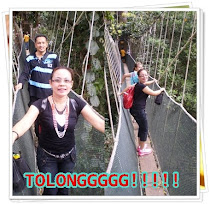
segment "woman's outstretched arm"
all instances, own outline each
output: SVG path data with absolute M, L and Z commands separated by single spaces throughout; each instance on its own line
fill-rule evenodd
M 127 77 L 131 77 L 131 73 L 128 73 L 124 74 L 121 80 L 121 84 L 123 84 L 123 83 L 126 78 Z
M 122 92 L 118 94 L 119 96 L 123 94 L 125 92 L 130 88 L 135 86 L 137 84 L 132 84 L 134 85 L 130 85 L 125 88 Z
M 12 128 L 13 134 L 13 144 L 14 142 L 14 141 L 23 135 L 32 125 L 36 119 L 39 113 L 39 110 L 33 105 L 31 105 L 29 109 L 23 118 Z
M 96 129 L 103 133 L 105 132 L 105 120 L 104 120 L 99 116 L 95 113 L 89 105 L 86 105 L 82 110 L 81 112 L 84 118 Z
M 160 94 L 161 92 L 165 91 L 165 88 L 161 88 L 158 90 L 154 91 L 147 86 L 142 90 L 144 93 L 145 93 L 149 95 L 156 96 Z

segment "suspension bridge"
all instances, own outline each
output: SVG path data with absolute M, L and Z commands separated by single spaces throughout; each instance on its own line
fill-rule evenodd
M 124 196 L 163 195 L 167 196 L 180 195 L 193 196 L 197 194 L 197 121 L 184 109 L 184 102 L 188 73 L 190 68 L 191 56 L 191 49 L 195 42 L 196 34 L 196 12 L 192 12 L 194 13 L 191 33 L 186 21 L 188 12 L 183 12 L 183 17 L 180 23 L 181 27 L 176 27 L 177 12 L 163 12 L 159 19 L 149 26 L 143 35 L 135 42 L 129 39 L 125 40 L 127 51 L 125 64 L 122 62 L 119 51 L 120 47 L 119 40 L 114 40 L 110 34 L 106 22 L 104 30 L 104 47 L 106 55 L 107 64 L 104 68 L 104 81 L 106 89 L 107 104 L 110 127 L 114 144 L 108 166 L 104 165 L 104 135 L 94 130 L 80 117 L 75 134 L 78 153 L 78 158 L 76 172 L 88 172 L 127 173 L 138 172 L 137 184 L 138 188 L 131 188 L 79 189 L 71 189 L 71 194 L 76 195 L 89 195 Z M 155 97 L 150 97 L 147 102 L 147 111 L 149 127 L 149 140 L 148 144 L 153 148 L 153 155 L 150 159 L 137 157 L 136 148 L 136 137 L 135 132 L 136 126 L 128 110 L 124 109 L 122 103 L 122 98 L 117 95 L 127 84 L 120 85 L 121 78 L 124 73 L 133 71 L 135 61 L 141 61 L 146 69 L 150 72 L 150 79 L 155 78 L 162 82 L 162 86 L 166 88 L 170 86 L 169 92 L 165 92 L 162 104 L 159 106 L 154 103 Z M 16 142 L 14 146 L 15 151 L 21 150 L 31 168 L 32 171 L 37 172 L 35 153 L 34 138 L 33 127 L 26 135 Z M 174 89 L 176 71 L 179 61 L 180 54 L 184 52 L 187 53 L 186 62 L 185 78 L 183 88 L 181 103 L 177 103 L 170 95 Z M 13 110 L 13 123 L 16 123 L 24 115 L 27 110 L 27 105 L 29 98 L 26 86 L 24 89 L 18 92 L 13 92 L 14 99 Z M 150 180 L 148 184 L 152 192 L 142 187 L 142 172 L 149 166 L 154 166 L 156 167 L 147 169 L 148 175 L 151 179 L 153 172 L 158 172 L 160 176 L 164 172 L 168 172 L 168 187 L 164 189 L 161 183 L 157 189 L 151 188 L 152 184 Z M 56 51 L 56 37 L 50 45 L 49 49 L 60 54 L 58 58 L 62 58 L 62 46 L 64 41 L 68 38 L 70 38 L 68 61 L 67 66 L 71 65 L 71 53 L 74 34 L 74 28 L 78 24 L 82 14 L 78 17 L 75 11 L 74 18 L 71 32 L 65 37 L 66 19 L 62 39 L 59 46 Z M 13 46 L 13 73 L 16 81 L 24 66 L 25 54 L 24 44 L 19 48 Z M 86 55 L 83 62 L 84 67 L 82 89 L 81 94 L 83 97 L 87 76 L 87 69 L 93 32 L 94 20 L 95 11 L 93 12 L 92 19 L 89 23 L 90 31 L 89 41 Z M 26 189 L 19 195 L 39 195 L 38 189 Z M 174 171 L 179 173 L 179 187 L 175 189 L 173 175 Z M 178 44 L 174 42 L 174 34 L 178 29 L 180 33 Z M 183 34 L 187 28 L 190 34 L 183 45 Z M 168 71 L 173 67 L 174 70 L 172 80 L 168 81 Z M 61 14 L 55 13 L 54 17 L 56 22 L 60 23 Z M 165 53 L 165 47 L 161 45 L 162 41 L 170 47 L 169 52 Z M 159 44 L 155 47 L 155 42 L 150 39 L 159 36 Z M 30 53 L 34 52 L 33 42 L 30 42 Z M 118 117 L 118 124 L 116 129 L 113 122 Z M 158 83 L 151 86 L 155 90 L 159 88 Z M 58 36 L 54 25 L 53 36 Z M 169 29 L 169 21 L 173 21 L 173 26 Z M 72 97 L 80 97 L 75 93 L 71 93 Z M 113 97 L 114 103 L 110 104 L 110 97 Z M 117 111 L 117 116 L 113 114 L 113 109 Z M 108 80 L 111 80 L 111 86 L 108 85 Z M 166 65 L 164 61 L 165 57 L 167 60 Z M 161 176 L 158 180 L 164 180 Z M 94 146 L 100 147 L 95 149 Z M 170 39 L 166 37 L 170 35 Z M 174 56 L 174 49 L 176 52 Z

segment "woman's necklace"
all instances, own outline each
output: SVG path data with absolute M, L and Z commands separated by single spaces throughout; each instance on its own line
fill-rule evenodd
M 55 103 L 54 102 L 55 108 L 56 110 L 59 115 L 62 115 L 66 109 L 67 105 L 67 103 L 65 106 L 63 110 L 61 111 L 58 110 Z
M 69 111 L 69 99 L 68 97 L 66 104 L 66 105 L 63 111 L 58 111 L 56 107 L 56 105 L 54 101 L 54 99 L 52 104 L 51 107 L 52 105 L 53 121 L 54 127 L 57 134 L 59 138 L 63 138 L 67 129 L 68 125 Z M 58 121 L 56 119 L 56 115 L 59 115 L 57 114 L 61 115 L 65 114 L 65 121 L 64 130 L 62 132 L 58 130 Z

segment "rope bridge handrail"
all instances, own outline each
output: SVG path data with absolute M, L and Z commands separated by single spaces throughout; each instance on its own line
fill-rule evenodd
M 121 62 L 117 44 L 114 42 L 105 24 L 104 35 L 105 43 L 104 43 L 107 60 L 108 64 L 109 72 L 111 80 L 112 88 L 115 101 L 115 103 L 118 115 L 120 114 L 120 101 L 118 95 L 118 94 L 120 90 L 120 83 L 119 83 L 121 79 Z M 115 141 L 116 137 L 114 130 L 113 124 L 112 113 L 112 108 L 110 103 L 109 92 L 107 84 L 106 69 L 104 69 L 104 76 L 106 91 L 108 107 L 110 122 L 112 133 L 113 140 Z

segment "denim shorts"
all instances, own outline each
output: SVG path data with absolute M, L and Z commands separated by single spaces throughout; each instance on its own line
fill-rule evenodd
M 131 115 L 133 116 L 137 123 L 139 127 L 138 134 L 139 139 L 140 137 L 140 141 L 145 141 L 147 140 L 148 130 L 148 125 L 147 116 L 145 110 L 146 109 L 131 108 L 130 111 Z
M 54 182 L 54 177 L 55 179 L 56 174 L 61 172 L 64 173 L 72 173 L 75 166 L 76 158 L 76 148 L 73 149 L 70 155 L 62 159 L 59 159 L 52 156 L 47 153 L 39 146 L 38 145 L 37 152 L 37 163 L 39 171 L 43 173 L 50 173 L 51 175 L 52 182 Z M 67 188 L 44 188 L 44 192 L 43 195 L 68 195 L 69 189 Z

